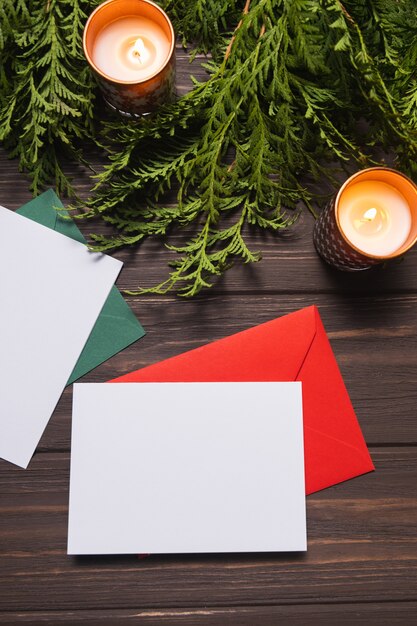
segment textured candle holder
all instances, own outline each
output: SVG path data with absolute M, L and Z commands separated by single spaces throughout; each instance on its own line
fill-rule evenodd
M 151 112 L 161 105 L 172 100 L 174 96 L 175 76 L 175 34 L 171 23 L 167 15 L 160 7 L 149 0 L 108 0 L 96 8 L 90 16 L 86 24 L 83 37 L 83 45 L 86 58 L 97 78 L 99 86 L 105 100 L 110 107 L 123 115 L 130 116 L 140 116 Z M 168 38 L 170 45 L 169 52 L 163 66 L 153 75 L 143 80 L 124 81 L 107 76 L 95 63 L 92 53 L 96 37 L 105 26 L 118 19 L 130 16 L 143 17 L 153 21 L 160 26 Z
M 316 221 L 313 233 L 313 240 L 318 254 L 330 265 L 342 271 L 358 271 L 368 269 L 387 260 L 400 257 L 416 243 L 417 239 L 417 185 L 403 174 L 393 169 L 376 167 L 360 171 L 351 176 L 342 186 L 335 197 L 327 204 Z M 412 221 L 410 233 L 403 245 L 390 255 L 379 256 L 365 253 L 357 248 L 347 239 L 340 225 L 338 209 L 340 199 L 344 191 L 352 184 L 370 180 L 384 182 L 395 188 L 403 194 L 410 207 Z

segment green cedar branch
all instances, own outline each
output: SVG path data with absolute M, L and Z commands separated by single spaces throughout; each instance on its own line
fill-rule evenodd
M 120 231 L 114 238 L 94 236 L 95 249 L 104 250 L 140 242 L 150 236 L 168 236 L 167 247 L 178 254 L 168 278 L 155 287 L 138 289 L 135 293 L 165 293 L 173 288 L 181 295 L 190 296 L 213 284 L 213 280 L 239 258 L 245 262 L 257 261 L 261 255 L 248 249 L 244 239 L 252 226 L 277 231 L 294 222 L 297 213 L 291 213 L 299 200 L 312 207 L 313 193 L 300 183 L 301 174 L 311 173 L 319 180 L 325 177 L 334 182 L 331 164 L 355 161 L 361 166 L 376 164 L 371 152 L 377 134 L 379 143 L 397 145 L 400 165 L 409 170 L 416 155 L 416 134 L 412 115 L 406 115 L 396 82 L 402 80 L 400 41 L 407 39 L 410 58 L 414 60 L 412 38 L 415 26 L 404 18 L 401 24 L 408 34 L 394 39 L 387 12 L 399 19 L 399 14 L 386 3 L 379 2 L 368 10 L 359 1 L 342 3 L 337 0 L 252 0 L 240 5 L 242 12 L 232 28 L 227 11 L 222 14 L 227 31 L 222 31 L 212 3 L 200 1 L 181 6 L 183 24 L 204 6 L 210 19 L 217 19 L 222 39 L 221 45 L 196 28 L 201 48 L 210 43 L 215 49 L 217 61 L 208 65 L 209 79 L 174 104 L 141 123 L 122 122 L 107 126 L 109 161 L 87 204 L 87 217 L 100 216 Z M 185 225 L 196 232 L 184 246 L 169 244 L 169 235 Z M 363 116 L 371 121 L 368 136 L 358 135 L 358 123 Z M 172 189 L 177 189 L 177 203 L 174 207 L 164 205 L 164 195 Z M 372 35 L 379 32 L 378 46 Z M 406 111 L 414 105 L 409 98 Z
M 62 169 L 63 154 L 79 160 L 81 156 L 78 146 L 93 135 L 93 116 L 94 82 L 82 54 L 81 33 L 88 13 L 98 2 L 82 0 L 50 0 L 41 2 L 33 0 L 4 0 L 0 14 L 0 29 L 4 51 L 3 68 L 0 78 L 2 89 L 0 100 L 0 136 L 11 156 L 18 158 L 21 170 L 28 172 L 31 179 L 31 188 L 34 194 L 53 181 L 59 193 L 74 193 L 73 187 Z

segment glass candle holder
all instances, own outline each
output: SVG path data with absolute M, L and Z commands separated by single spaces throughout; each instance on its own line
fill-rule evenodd
M 390 168 L 376 167 L 357 172 L 344 183 L 335 197 L 329 202 L 316 221 L 313 234 L 313 240 L 318 253 L 328 263 L 341 271 L 355 271 L 368 269 L 375 265 L 401 256 L 417 242 L 417 185 L 403 174 Z
M 122 114 L 133 116 L 146 114 L 173 98 L 175 75 L 175 37 L 173 27 L 166 13 L 157 5 L 149 0 L 108 0 L 96 8 L 90 16 L 84 30 L 83 41 L 84 53 L 97 78 L 99 86 L 107 103 L 114 109 Z

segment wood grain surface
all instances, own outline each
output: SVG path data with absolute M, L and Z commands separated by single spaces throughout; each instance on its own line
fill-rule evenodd
M 101 625 L 113 624 L 214 626 L 307 625 L 411 625 L 416 623 L 417 588 L 417 247 L 400 263 L 357 274 L 341 274 L 324 265 L 316 255 L 312 242 L 313 217 L 305 211 L 291 231 L 279 236 L 248 233 L 252 249 L 263 251 L 263 260 L 255 266 L 236 266 L 212 288 L 190 302 L 171 296 L 126 299 L 147 330 L 146 337 L 88 374 L 83 380 L 100 382 L 309 305 L 317 303 L 376 466 L 377 471 L 308 497 L 308 550 L 307 554 L 219 555 L 75 558 L 66 556 L 71 403 L 71 387 L 65 391 L 27 471 L 0 460 L 0 624 Z M 114 255 L 126 262 L 117 285 L 124 290 L 151 284 L 165 276 L 170 253 L 157 241 L 133 250 L 120 250 Z M 14 209 L 31 199 L 26 177 L 18 171 L 17 163 L 0 151 L 0 203 Z M 186 55 L 178 52 L 178 92 L 183 93 L 190 85 L 189 74 L 204 76 L 198 64 L 190 69 Z M 68 165 L 80 194 L 87 195 L 90 184 L 86 171 L 81 166 Z M 90 156 L 98 168 L 103 163 L 99 153 Z M 174 241 L 185 240 L 190 233 L 176 234 Z M 91 224 L 81 223 L 81 229 L 87 235 Z M 96 232 L 105 226 L 93 224 Z

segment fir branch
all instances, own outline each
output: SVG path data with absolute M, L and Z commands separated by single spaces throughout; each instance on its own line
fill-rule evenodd
M 309 176 L 335 184 L 333 164 L 357 162 L 360 167 L 376 163 L 373 153 L 376 145 L 395 148 L 398 167 L 410 175 L 417 172 L 417 19 L 413 0 L 246 0 L 166 0 L 162 1 L 184 43 L 193 42 L 195 50 L 212 53 L 212 61 L 207 64 L 208 78 L 183 97 L 140 122 L 122 119 L 106 123 L 98 135 L 93 112 L 94 88 L 92 77 L 81 51 L 81 32 L 87 15 L 100 0 L 3 0 L 0 9 L 0 136 L 12 156 L 18 156 L 21 168 L 30 172 L 34 191 L 53 179 L 59 190 L 72 191 L 62 169 L 61 152 L 68 152 L 79 159 L 78 145 L 93 135 L 95 143 L 106 146 L 109 162 L 98 177 L 83 218 L 99 216 L 118 231 L 115 237 L 92 236 L 95 249 L 103 250 L 140 243 L 149 237 L 165 237 L 166 245 L 177 255 L 168 278 L 159 285 L 138 292 L 164 293 L 172 289 L 188 297 L 211 285 L 237 258 L 246 263 L 258 261 L 260 254 L 247 246 L 247 234 L 254 227 L 277 232 L 291 225 L 298 215 L 294 210 L 301 199 L 311 211 L 316 197 L 302 181 Z M 183 246 L 173 245 L 171 237 L 183 227 L 193 234 Z M 358 133 L 358 121 L 368 121 L 368 134 Z M 167 204 L 167 193 L 176 191 L 176 204 Z
M 161 217 L 153 215 L 159 233 L 165 233 L 173 223 L 188 224 L 195 223 L 198 232 L 183 248 L 169 246 L 181 256 L 169 278 L 154 289 L 158 294 L 175 286 L 182 295 L 190 296 L 211 284 L 210 278 L 218 275 L 238 257 L 247 262 L 259 259 L 245 245 L 243 233 L 245 225 L 255 224 L 277 230 L 290 224 L 285 208 L 294 206 L 301 192 L 308 196 L 301 186 L 293 167 L 302 165 L 303 136 L 307 129 L 294 120 L 299 101 L 302 80 L 292 69 L 294 56 L 298 56 L 303 66 L 309 48 L 307 43 L 301 44 L 300 17 L 289 4 L 266 0 L 245 6 L 242 18 L 222 63 L 213 69 L 211 77 L 173 107 L 167 109 L 153 122 L 151 131 L 153 142 L 149 142 L 147 121 L 140 128 L 127 125 L 115 140 L 124 148 L 112 155 L 112 162 L 100 178 L 95 194 L 89 203 L 89 216 L 99 213 L 124 233 L 114 240 L 95 239 L 98 250 L 142 240 L 151 233 L 142 220 L 134 219 L 133 214 L 141 215 L 150 199 L 154 200 L 169 187 L 173 178 L 178 187 L 178 216 L 172 213 L 161 228 Z M 324 101 L 332 97 L 331 91 L 323 91 L 319 105 L 311 99 L 310 108 L 324 107 Z M 233 226 L 220 227 L 220 223 L 237 211 L 240 216 Z M 310 71 L 327 71 L 324 62 L 308 63 Z M 175 119 L 171 113 L 180 107 L 188 121 L 184 129 L 184 115 Z M 234 167 L 228 167 L 227 156 L 230 149 L 235 154 Z M 287 32 L 299 29 L 292 48 Z M 309 49 L 315 53 L 318 46 L 313 39 Z M 288 64 L 283 63 L 281 53 L 288 52 Z M 280 17 L 276 19 L 277 4 L 283 9 Z M 175 164 L 171 170 L 166 156 Z M 314 40 L 315 28 L 309 28 Z M 169 118 L 168 128 L 163 123 Z
M 21 0 L 15 5 L 8 0 L 0 15 L 2 28 L 13 41 L 8 43 L 9 56 L 6 81 L 2 81 L 4 87 L 0 115 L 0 138 L 12 156 L 18 157 L 21 169 L 28 172 L 31 178 L 31 188 L 35 194 L 53 180 L 59 192 L 73 192 L 72 187 L 62 169 L 62 153 L 79 159 L 79 152 L 75 147 L 77 140 L 89 138 L 92 132 L 93 83 L 90 72 L 81 51 L 81 34 L 87 10 L 96 3 L 83 0 L 51 0 L 44 2 Z
M 356 135 L 356 123 L 363 115 L 373 121 L 372 129 L 379 128 L 379 140 L 402 143 L 414 156 L 416 147 L 414 127 L 415 97 L 411 91 L 400 101 L 398 84 L 404 75 L 398 43 L 389 24 L 394 13 L 407 33 L 410 67 L 416 53 L 412 38 L 414 24 L 407 26 L 405 18 L 381 0 L 368 7 L 358 0 L 342 4 L 339 0 L 254 0 L 240 3 L 241 14 L 232 29 L 230 19 L 238 4 L 196 0 L 191 3 L 168 3 L 186 39 L 193 33 L 201 50 L 213 49 L 218 63 L 209 65 L 210 77 L 179 101 L 138 125 L 126 122 L 108 127 L 110 161 L 100 178 L 88 205 L 87 218 L 99 214 L 121 232 L 114 238 L 94 237 L 97 250 L 136 243 L 152 235 L 168 235 L 174 226 L 195 226 L 195 235 L 182 247 L 167 245 L 179 255 L 167 280 L 156 286 L 138 292 L 164 293 L 172 288 L 184 296 L 194 295 L 239 258 L 246 262 L 256 261 L 260 256 L 248 250 L 244 235 L 250 225 L 275 230 L 287 227 L 297 217 L 287 212 L 302 198 L 308 207 L 312 207 L 312 194 L 300 182 L 300 175 L 305 172 L 334 181 L 331 168 L 325 162 L 355 160 L 362 166 L 374 163 Z M 173 187 L 177 189 L 177 206 L 164 207 L 164 194 Z M 208 23 L 216 22 L 216 27 L 204 30 L 200 17 L 203 11 Z M 415 68 L 406 75 L 415 79 Z M 370 137 L 368 143 L 371 149 L 375 139 Z M 371 33 L 379 33 L 376 42 Z M 229 42 L 224 36 L 229 31 Z
M 190 43 L 195 47 L 195 51 L 210 53 L 215 59 L 219 59 L 224 53 L 231 32 L 235 26 L 244 4 L 243 0 L 192 0 L 166 0 L 161 3 L 172 19 L 176 31 L 181 37 L 184 48 Z

